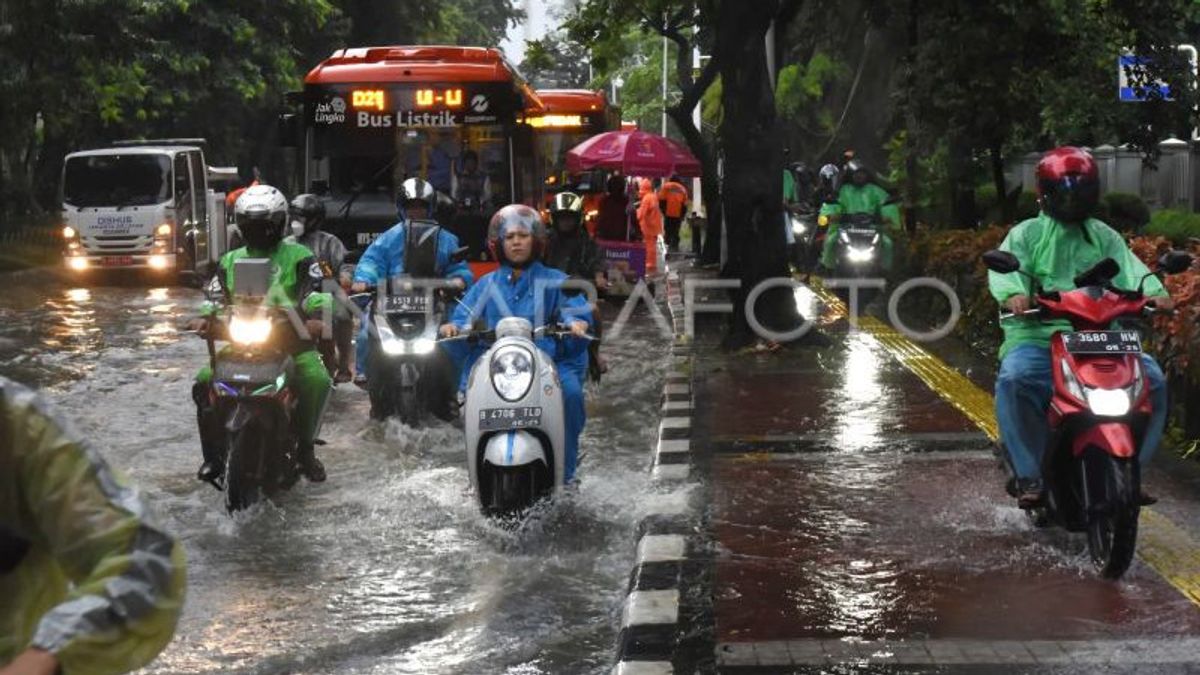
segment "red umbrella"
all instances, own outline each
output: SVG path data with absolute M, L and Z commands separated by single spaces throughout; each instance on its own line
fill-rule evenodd
M 592 137 L 568 151 L 566 164 L 569 172 L 575 173 L 596 169 L 616 170 L 626 175 L 650 177 L 666 177 L 674 175 L 692 177 L 701 175 L 701 164 L 681 143 L 665 137 L 637 130 L 605 132 Z

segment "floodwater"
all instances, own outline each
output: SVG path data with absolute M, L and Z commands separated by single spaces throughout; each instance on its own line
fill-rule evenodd
M 193 478 L 200 459 L 190 387 L 193 374 L 207 359 L 203 342 L 177 330 L 196 310 L 202 296 L 190 289 L 135 286 L 80 288 L 41 273 L 11 276 L 0 306 L 0 374 L 41 388 L 56 409 L 97 446 L 110 462 L 139 486 L 160 521 L 184 543 L 188 557 L 188 598 L 175 640 L 146 672 L 475 673 L 602 673 L 610 669 L 626 582 L 634 560 L 634 529 L 642 517 L 688 498 L 686 492 L 653 487 L 647 473 L 669 343 L 642 309 L 616 343 L 604 345 L 611 368 L 602 385 L 589 391 L 589 423 L 583 438 L 579 487 L 513 532 L 496 526 L 478 514 L 469 491 L 461 432 L 446 424 L 420 430 L 369 421 L 366 394 L 349 385 L 334 391 L 318 449 L 330 476 L 324 485 L 300 483 L 275 504 L 263 504 L 233 518 L 225 514 L 221 494 Z

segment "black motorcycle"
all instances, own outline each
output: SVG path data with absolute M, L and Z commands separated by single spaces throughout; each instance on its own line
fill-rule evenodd
M 455 294 L 448 289 L 437 287 L 442 283 L 436 269 L 436 248 L 441 227 L 432 221 L 411 221 L 406 228 L 405 275 L 388 281 L 370 292 L 354 296 L 355 301 L 369 306 L 363 320 L 368 322 L 367 387 L 371 402 L 371 418 L 380 420 L 395 416 L 408 426 L 420 426 L 431 415 L 450 420 L 456 413 L 452 399 L 455 385 L 453 363 L 444 351 L 437 348 L 438 328 L 447 314 L 446 302 Z M 467 251 L 463 248 L 455 252 L 452 260 L 459 260 Z
M 222 313 L 210 319 L 210 328 L 205 335 L 213 374 L 209 388 L 214 428 L 219 425 L 225 456 L 224 476 L 216 487 L 224 490 L 227 510 L 232 513 L 290 488 L 300 476 L 297 450 L 298 436 L 294 423 L 298 397 L 292 386 L 295 366 L 292 355 L 297 338 L 292 318 L 283 309 L 266 306 L 264 302 L 271 280 L 271 262 L 266 259 L 245 259 L 234 262 L 233 302 Z M 218 351 L 214 343 L 218 336 L 228 340 L 228 346 Z M 209 288 L 210 299 L 216 301 L 221 289 Z

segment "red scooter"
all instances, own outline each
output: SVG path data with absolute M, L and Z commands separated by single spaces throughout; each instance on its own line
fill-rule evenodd
M 1110 284 L 1120 271 L 1116 262 L 1108 257 L 1074 279 L 1076 290 L 1043 293 L 1033 279 L 1035 303 L 1024 315 L 1033 319 L 1070 321 L 1073 330 L 1056 332 L 1050 340 L 1053 392 L 1047 418 L 1051 434 L 1043 456 L 1042 473 L 1047 495 L 1043 504 L 1031 509 L 1030 515 L 1038 525 L 1056 524 L 1070 531 L 1087 532 L 1089 555 L 1103 577 L 1118 579 L 1130 565 L 1135 551 L 1140 503 L 1140 479 L 1138 453 L 1152 410 L 1146 379 L 1142 370 L 1140 334 L 1135 330 L 1113 330 L 1115 322 L 1143 318 L 1157 311 L 1141 290 L 1121 290 Z M 1009 252 L 989 251 L 982 256 L 985 266 L 997 273 L 1022 273 L 1019 260 Z M 1190 267 L 1193 259 L 1185 252 L 1169 252 L 1159 259 L 1157 275 L 1182 272 Z M 1015 475 L 1005 451 L 1004 460 L 1011 476 Z M 1009 480 L 1009 490 L 1015 496 L 1015 480 Z

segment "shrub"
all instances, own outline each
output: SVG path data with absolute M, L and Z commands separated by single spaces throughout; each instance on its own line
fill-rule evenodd
M 1154 213 L 1150 219 L 1149 224 L 1145 229 L 1145 234 L 1154 237 L 1162 237 L 1169 241 L 1176 246 L 1187 246 L 1192 239 L 1200 239 L 1200 214 L 1174 210 L 1163 210 Z
M 1151 214 L 1149 208 L 1139 195 L 1128 193 L 1113 192 L 1104 194 L 1101 200 L 1098 217 L 1120 232 L 1125 233 L 1141 233 L 1151 219 Z

